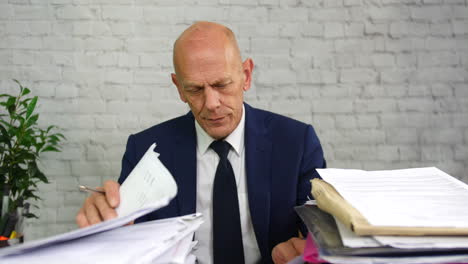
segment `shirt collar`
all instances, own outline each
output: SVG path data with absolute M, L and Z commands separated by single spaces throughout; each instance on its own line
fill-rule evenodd
M 244 104 L 243 106 L 242 111 L 242 116 L 240 121 L 238 125 L 234 131 L 223 140 L 227 141 L 230 144 L 237 155 L 239 156 L 244 147 L 245 110 Z M 199 124 L 195 118 L 195 125 L 197 137 L 197 149 L 200 153 L 205 154 L 208 149 L 210 145 L 215 139 L 208 135 L 206 132 Z

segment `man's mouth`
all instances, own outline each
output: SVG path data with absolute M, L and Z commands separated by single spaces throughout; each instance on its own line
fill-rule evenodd
M 207 120 L 211 122 L 216 122 L 221 121 L 226 117 L 222 116 L 224 117 L 219 117 L 205 118 Z

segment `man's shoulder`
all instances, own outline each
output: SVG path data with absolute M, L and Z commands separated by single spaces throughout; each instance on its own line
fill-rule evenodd
M 289 145 L 302 144 L 306 138 L 315 144 L 320 145 L 318 137 L 312 125 L 286 116 L 268 111 L 246 106 L 248 116 L 250 116 L 250 120 L 246 119 L 246 126 L 249 131 L 248 133 L 252 133 L 251 130 L 256 135 L 262 135 L 277 143 L 285 142 Z
M 284 115 L 257 108 L 251 107 L 252 106 L 247 106 L 251 112 L 253 117 L 258 120 L 255 121 L 262 123 L 268 127 L 274 126 L 272 127 L 286 127 L 293 128 L 295 127 L 300 128 L 304 128 L 310 125 L 303 122 Z
M 134 134 L 133 136 L 137 138 L 148 138 L 148 137 L 152 138 L 160 136 L 170 137 L 171 136 L 176 136 L 181 130 L 185 129 L 191 125 L 193 125 L 193 116 L 189 113 L 163 122 L 162 122 L 144 130 Z

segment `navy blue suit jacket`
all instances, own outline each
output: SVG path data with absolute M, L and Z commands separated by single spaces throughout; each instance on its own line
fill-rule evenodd
M 277 114 L 257 109 L 245 104 L 246 117 L 245 130 L 246 172 L 249 206 L 256 237 L 262 257 L 262 263 L 271 263 L 271 252 L 274 246 L 298 235 L 298 230 L 304 228 L 292 207 L 305 203 L 311 190 L 310 179 L 319 177 L 315 169 L 326 167 L 321 146 L 312 126 Z M 123 182 L 151 144 L 157 142 L 155 151 L 160 153 L 160 160 L 172 174 L 178 186 L 178 195 L 167 206 L 137 220 L 137 222 L 179 216 L 196 212 L 196 134 L 193 114 L 190 112 L 185 115 L 159 124 L 129 137 L 122 163 L 122 168 L 119 183 Z

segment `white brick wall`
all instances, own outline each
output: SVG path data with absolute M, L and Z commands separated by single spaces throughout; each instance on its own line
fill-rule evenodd
M 42 124 L 59 124 L 68 138 L 60 154 L 53 153 L 44 156 L 43 167 L 52 184 L 41 185 L 42 201 L 38 202 L 40 219 L 29 222 L 27 238 L 31 239 L 75 229 L 74 216 L 85 196 L 75 189 L 78 183 L 94 186 L 109 178 L 117 179 L 120 169 L 120 161 L 128 135 L 185 112 L 189 109 L 181 102 L 170 80 L 172 43 L 182 30 L 196 20 L 213 20 L 229 25 L 237 35 L 244 57 L 251 56 L 256 64 L 253 87 L 246 95 L 246 101 L 253 105 L 287 115 L 313 124 L 322 142 L 329 167 L 373 169 L 388 169 L 421 166 L 437 166 L 468 183 L 468 4 L 466 0 L 421 1 L 369 0 L 211 0 L 207 1 L 189 0 L 2 0 L 0 6 L 0 90 L 11 91 L 14 87 L 13 78 L 20 80 L 40 96 L 39 108 Z

